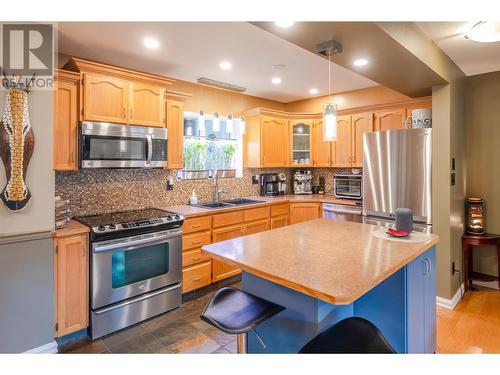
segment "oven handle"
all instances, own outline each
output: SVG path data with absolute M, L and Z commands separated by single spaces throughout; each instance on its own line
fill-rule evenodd
M 93 311 L 93 313 L 99 315 L 119 308 L 138 302 L 148 299 L 155 296 L 169 292 L 176 289 L 180 288 L 183 282 L 179 282 L 165 289 L 160 290 L 155 292 L 145 294 L 132 300 L 123 302 L 103 309 Z
M 150 134 L 148 134 L 147 136 L 146 134 L 148 148 L 147 159 L 146 164 L 150 164 L 151 163 L 153 151 L 152 138 Z
M 98 245 L 94 247 L 93 252 L 98 253 L 110 251 L 117 249 L 121 249 L 123 251 L 132 250 L 140 246 L 145 244 L 152 245 L 163 243 L 172 238 L 178 236 L 180 236 L 180 232 L 175 232 L 175 233 L 159 235 L 149 236 L 146 238 L 141 238 L 136 240 L 128 241 L 122 241 L 113 243 L 106 245 Z

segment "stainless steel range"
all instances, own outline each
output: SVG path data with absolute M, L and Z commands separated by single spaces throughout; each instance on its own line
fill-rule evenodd
M 182 226 L 184 219 L 182 215 L 157 209 L 141 210 L 91 216 L 77 217 L 75 219 L 90 227 L 90 248 L 91 252 L 90 271 L 91 310 L 90 314 L 91 330 L 91 338 L 95 339 L 180 306 L 182 289 Z

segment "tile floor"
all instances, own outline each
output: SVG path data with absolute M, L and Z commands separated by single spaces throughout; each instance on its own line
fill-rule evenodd
M 63 348 L 62 353 L 69 353 L 80 354 L 87 353 L 91 354 L 104 353 L 222 353 L 227 354 L 236 353 L 236 336 L 226 334 L 211 326 L 199 318 L 200 313 L 213 293 L 209 293 L 190 301 L 183 303 L 180 308 L 151 319 L 114 334 L 95 341 L 83 340 L 73 343 Z

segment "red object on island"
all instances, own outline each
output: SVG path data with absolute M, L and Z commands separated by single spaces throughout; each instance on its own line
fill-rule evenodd
M 385 232 L 395 237 L 405 237 L 409 236 L 411 232 L 409 231 L 399 231 L 394 228 L 390 228 Z

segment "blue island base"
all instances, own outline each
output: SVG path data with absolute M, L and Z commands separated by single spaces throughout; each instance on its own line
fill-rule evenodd
M 398 353 L 435 353 L 436 314 L 435 303 L 435 246 L 431 248 L 349 305 L 334 305 L 312 297 L 246 272 L 242 273 L 242 290 L 284 306 L 286 310 L 260 325 L 256 330 L 263 339 L 266 347 L 262 346 L 253 332 L 247 333 L 247 353 L 297 353 L 302 346 L 322 331 L 345 318 L 355 316 L 364 318 L 374 323 Z

